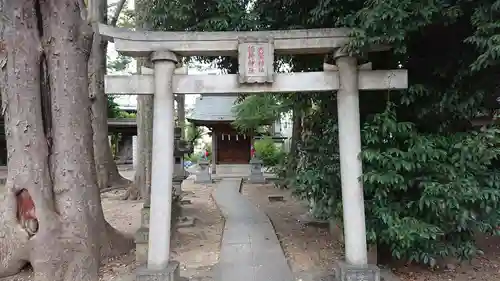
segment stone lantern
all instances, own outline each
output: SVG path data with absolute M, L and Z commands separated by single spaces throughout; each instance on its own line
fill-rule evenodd
M 180 197 L 182 192 L 181 188 L 182 180 L 186 179 L 186 175 L 184 167 L 184 161 L 183 159 L 184 155 L 188 154 L 193 152 L 193 147 L 186 141 L 181 139 L 182 133 L 182 127 L 175 127 L 174 130 L 174 171 L 173 176 L 174 196 L 178 198 Z
M 249 160 L 250 168 L 250 172 L 249 179 L 248 179 L 250 183 L 261 184 L 266 183 L 266 180 L 264 176 L 262 171 L 263 165 L 263 161 L 256 156 L 252 157 L 250 161 Z

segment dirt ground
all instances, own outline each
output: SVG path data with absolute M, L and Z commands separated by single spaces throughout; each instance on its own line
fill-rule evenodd
M 276 189 L 270 184 L 266 185 L 245 184 L 243 192 L 252 202 L 267 213 L 274 225 L 293 272 L 298 276 L 321 276 L 331 273 L 336 263 L 344 257 L 342 243 L 332 238 L 325 226 L 305 225 L 298 220 L 307 210 L 307 206 L 292 197 L 289 191 Z M 181 263 L 181 275 L 195 281 L 216 281 L 211 278 L 211 269 L 218 261 L 221 236 L 224 222 L 211 196 L 214 185 L 196 185 L 190 179 L 183 183 L 184 197 L 191 202 L 182 206 L 182 215 L 195 218 L 195 226 L 177 229 L 172 246 L 172 258 Z M 393 272 L 404 281 L 500 281 L 500 237 L 479 237 L 478 244 L 485 254 L 469 263 L 451 263 L 443 269 L 434 271 L 415 266 L 394 268 Z M 133 235 L 140 225 L 140 211 L 143 202 L 133 201 L 122 201 L 117 198 L 124 191 L 115 191 L 103 195 L 102 204 L 108 221 L 122 232 Z M 100 281 L 135 281 L 135 249 L 128 254 L 105 261 L 100 271 Z M 0 281 L 25 281 L 32 280 L 31 271 L 27 270 L 15 276 L 0 279 Z M 268 195 L 283 195 L 284 201 L 279 202 L 269 202 Z M 313 280 L 305 278 L 301 280 Z
M 182 210 L 182 216 L 187 216 L 195 218 L 195 227 L 179 228 L 176 234 L 174 243 L 172 246 L 173 258 L 181 263 L 181 275 L 197 281 L 211 281 L 211 271 L 213 267 L 219 260 L 220 246 L 224 224 L 223 218 L 211 195 L 216 185 L 206 185 L 194 184 L 192 180 L 185 180 L 183 185 L 184 199 L 189 199 L 192 204 L 183 205 Z
M 245 184 L 243 192 L 252 202 L 265 211 L 274 224 L 276 231 L 293 272 L 299 277 L 305 273 L 315 276 L 319 276 L 330 273 L 338 260 L 343 258 L 343 250 L 342 243 L 335 241 L 329 233 L 327 228 L 315 226 L 306 226 L 299 221 L 300 216 L 307 212 L 307 205 L 293 198 L 289 191 L 277 189 L 270 184 L 263 185 Z M 478 281 L 500 281 L 500 237 L 478 237 L 478 245 L 486 254 L 469 262 L 461 263 L 451 263 L 439 270 L 432 271 L 428 269 L 415 266 L 392 269 L 402 281 L 467 281 L 473 280 Z M 268 195 L 283 195 L 285 201 L 277 202 L 269 202 Z
M 500 237 L 492 237 L 478 236 L 477 241 L 478 247 L 483 250 L 485 254 L 470 261 L 461 263 L 453 262 L 446 264 L 440 269 L 433 271 L 415 266 L 398 268 L 395 270 L 397 275 L 404 281 L 446 281 L 450 280 L 457 281 L 467 281 L 471 280 L 478 281 L 500 281 Z
M 184 199 L 189 199 L 192 204 L 182 205 L 182 215 L 195 218 L 195 225 L 192 227 L 180 228 L 175 235 L 172 247 L 172 258 L 181 263 L 181 275 L 197 281 L 211 281 L 210 273 L 212 266 L 217 263 L 219 256 L 220 243 L 223 227 L 223 219 L 210 195 L 215 185 L 206 186 L 195 184 L 191 180 L 187 180 L 183 183 Z M 116 191 L 103 194 L 102 203 L 106 219 L 116 228 L 129 235 L 133 235 L 140 226 L 140 211 L 142 207 L 142 202 L 134 201 L 123 201 L 118 198 L 125 191 Z M 134 248 L 130 253 L 104 261 L 100 271 L 100 281 L 135 281 L 134 271 L 136 267 Z M 25 281 L 32 280 L 32 271 L 28 269 L 17 275 L 5 278 L 0 278 L 0 281 Z
M 272 184 L 261 185 L 255 184 L 244 184 L 242 193 L 248 197 L 259 209 L 264 210 L 271 220 L 275 228 L 276 233 L 280 241 L 291 268 L 295 275 L 301 275 L 301 273 L 309 273 L 314 275 L 324 273 L 332 272 L 332 265 L 335 265 L 343 256 L 342 244 L 331 239 L 327 228 L 306 226 L 299 222 L 299 217 L 307 212 L 307 205 L 300 202 L 292 197 L 289 191 L 274 188 Z M 268 195 L 283 195 L 285 201 L 277 202 L 268 202 Z

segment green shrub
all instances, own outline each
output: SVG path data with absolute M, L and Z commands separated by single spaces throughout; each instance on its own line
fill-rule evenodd
M 362 148 L 364 192 L 366 211 L 367 239 L 370 244 L 377 244 L 379 252 L 389 253 L 393 258 L 419 262 L 433 266 L 439 257 L 447 256 L 468 259 L 476 255 L 475 234 L 482 233 L 499 234 L 500 210 L 500 172 L 494 165 L 499 156 L 499 132 L 493 129 L 477 132 L 435 133 L 421 133 L 412 122 L 398 122 L 393 108 L 389 107 L 386 111 L 367 120 L 362 127 Z M 306 150 L 298 169 L 294 189 L 301 198 L 312 201 L 320 216 L 332 216 L 342 222 L 342 200 L 339 174 L 338 147 L 335 143 L 338 132 L 334 119 L 320 116 L 324 121 L 318 131 L 303 146 Z
M 271 167 L 276 166 L 280 161 L 283 156 L 283 151 L 277 148 L 272 138 L 267 137 L 260 140 L 255 141 L 254 146 L 257 157 L 263 161 L 264 166 Z
M 291 182 L 295 179 L 291 179 L 289 176 L 290 168 L 290 160 L 293 156 L 283 151 L 280 156 L 278 160 L 278 163 L 270 169 L 273 174 L 278 178 L 274 181 L 274 185 L 276 188 L 285 189 L 290 188 Z
M 499 172 L 492 164 L 499 155 L 497 131 L 426 134 L 419 133 L 413 123 L 396 122 L 396 117 L 393 111 L 389 110 L 376 116 L 371 123 L 366 123 L 363 129 L 363 137 L 364 147 L 362 155 L 365 172 L 363 176 L 367 211 L 368 239 L 388 248 L 394 257 L 434 265 L 437 257 L 450 255 L 462 259 L 473 258 L 477 250 L 473 239 L 477 232 L 496 232 L 499 220 L 498 206 L 500 197 Z

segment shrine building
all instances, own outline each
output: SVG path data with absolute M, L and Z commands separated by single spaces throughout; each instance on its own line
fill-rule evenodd
M 216 166 L 239 165 L 248 165 L 251 157 L 251 147 L 253 136 L 248 134 L 241 134 L 231 124 L 235 119 L 235 115 L 232 110 L 237 99 L 238 95 L 228 95 L 204 94 L 197 98 L 194 108 L 187 120 L 197 126 L 204 126 L 210 129 L 210 133 L 212 138 L 212 173 L 215 173 Z

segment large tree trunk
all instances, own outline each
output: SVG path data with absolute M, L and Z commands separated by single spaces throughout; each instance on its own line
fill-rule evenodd
M 1 81 L 8 153 L 8 178 L 0 206 L 0 218 L 2 226 L 0 230 L 0 277 L 15 273 L 28 261 L 34 268 L 36 281 L 98 280 L 98 270 L 101 257 L 127 251 L 131 245 L 131 240 L 120 235 L 105 222 L 99 196 L 95 168 L 88 88 L 88 58 L 92 40 L 92 30 L 82 16 L 85 12 L 80 0 L 2 0 L 2 14 L 5 31 L 0 50 L 6 59 L 6 66 L 2 69 L 5 79 Z M 123 244 L 120 248 L 114 246 Z
M 292 155 L 296 155 L 298 152 L 298 142 L 300 138 L 301 134 L 301 112 L 300 108 L 295 108 L 293 109 L 292 122 L 292 135 L 291 139 L 290 152 Z
M 137 163 L 135 174 L 134 183 L 129 188 L 125 196 L 125 199 L 133 200 L 140 199 L 148 199 L 151 183 L 152 148 L 153 113 L 153 96 L 141 95 L 137 97 Z
M 296 100 L 296 105 L 293 109 L 292 122 L 292 133 L 290 149 L 289 155 L 299 155 L 299 144 L 302 134 L 303 129 L 302 122 L 303 110 L 300 105 L 299 100 Z M 287 160 L 286 177 L 287 181 L 294 178 L 296 174 L 297 170 L 298 162 L 298 157 L 288 157 Z M 288 186 L 293 181 L 287 183 Z
M 101 190 L 110 186 L 128 186 L 131 182 L 121 176 L 114 160 L 108 138 L 107 111 L 107 100 L 104 89 L 104 77 L 106 73 L 106 62 L 107 40 L 102 40 L 100 34 L 94 34 L 92 49 L 89 61 L 89 90 L 92 101 L 92 124 L 94 140 L 94 147 L 98 184 Z M 90 17 L 94 24 L 106 22 L 107 4 L 107 0 L 90 0 Z M 116 18 L 120 14 L 120 6 L 116 13 Z
M 137 162 L 135 174 L 134 183 L 130 186 L 125 195 L 124 199 L 134 200 L 143 198 L 148 200 L 151 184 L 152 150 L 153 136 L 152 138 L 153 124 L 153 102 L 154 100 L 152 95 L 137 95 Z M 146 22 L 142 13 L 146 4 L 144 0 L 136 0 L 135 3 L 136 21 L 136 25 L 139 29 L 148 27 Z M 146 65 L 146 59 L 137 59 L 137 73 L 141 73 L 141 67 Z

